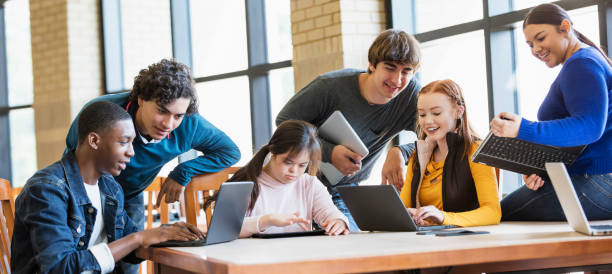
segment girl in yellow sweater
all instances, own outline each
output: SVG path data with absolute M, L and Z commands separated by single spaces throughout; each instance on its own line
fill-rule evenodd
M 417 106 L 419 118 L 417 128 L 418 139 L 415 150 L 409 160 L 406 177 L 400 196 L 416 223 L 420 225 L 433 224 L 449 224 L 461 226 L 472 226 L 498 224 L 501 217 L 501 212 L 494 169 L 471 161 L 471 156 L 478 146 L 479 140 L 469 123 L 461 88 L 451 80 L 447 79 L 432 82 L 419 91 Z

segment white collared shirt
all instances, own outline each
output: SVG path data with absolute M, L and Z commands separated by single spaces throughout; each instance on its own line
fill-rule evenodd
M 138 135 L 142 141 L 145 145 L 148 144 L 153 144 L 161 142 L 162 140 L 153 139 L 153 138 L 150 140 L 146 140 L 148 139 L 143 136 L 140 132 L 139 133 L 137 129 Z

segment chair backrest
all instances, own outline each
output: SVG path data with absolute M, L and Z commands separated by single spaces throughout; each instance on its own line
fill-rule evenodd
M 198 226 L 197 222 L 197 218 L 199 211 L 201 208 L 198 197 L 198 192 L 203 191 L 203 198 L 205 199 L 213 195 L 214 191 L 217 191 L 222 183 L 228 180 L 229 176 L 237 171 L 241 167 L 229 167 L 218 172 L 203 174 L 192 177 L 190 182 L 187 185 L 184 193 L 185 201 L 186 219 L 188 223 Z M 205 210 L 206 225 L 209 227 L 212 216 L 212 205 Z
M 146 229 L 152 228 L 152 226 L 154 219 L 153 213 L 153 209 L 155 205 L 153 201 L 154 196 L 156 198 L 161 188 L 162 183 L 167 178 L 163 177 L 156 177 L 154 181 L 144 190 L 148 194 L 146 210 L 147 208 L 147 224 Z M 161 224 L 165 224 L 169 223 L 169 206 L 165 201 L 161 201 L 160 207 L 159 207 L 158 211 L 160 215 L 160 220 Z
M 503 189 L 503 175 L 500 168 L 494 168 L 497 182 L 498 194 L 498 196 L 500 200 L 502 199 Z
M 147 223 L 145 229 L 151 229 L 154 221 L 154 216 L 153 211 L 155 204 L 152 199 L 156 198 L 166 177 L 156 177 L 152 183 L 143 191 L 147 193 L 146 209 L 147 211 Z M 160 216 L 160 224 L 169 224 L 169 205 L 165 201 L 161 201 L 160 207 L 158 208 L 158 212 Z M 152 262 L 147 260 L 146 263 L 146 272 L 149 274 L 153 274 L 154 266 Z M 142 263 L 139 269 L 139 274 L 143 272 Z
M 1 202 L 0 211 L 0 235 L 1 253 L 0 264 L 2 268 L 2 273 L 10 273 L 10 246 L 13 233 L 14 219 L 14 202 L 12 199 L 13 195 L 11 186 L 9 181 L 4 179 L 0 179 L 0 204 Z

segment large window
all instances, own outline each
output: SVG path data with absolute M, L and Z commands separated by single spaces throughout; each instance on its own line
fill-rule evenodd
M 482 19 L 482 0 L 464 0 L 460 1 L 438 0 L 414 0 L 415 11 L 414 14 L 416 30 L 418 32 L 425 32 L 475 20 Z
M 277 62 L 292 59 L 292 38 L 290 15 L 290 1 L 265 0 L 266 10 L 266 25 L 267 35 L 268 55 L 270 62 Z
M 37 169 L 35 136 L 34 129 L 34 115 L 32 107 L 33 97 L 33 88 L 29 14 L 29 5 L 27 0 L 14 0 L 5 2 L 2 10 L 4 17 L 4 21 L 0 23 L 4 29 L 4 37 L 0 38 L 4 44 L 6 60 L 1 66 L 6 66 L 6 74 L 1 78 L 8 77 L 0 91 L 0 95 L 4 100 L 0 99 L 0 122 L 4 129 L 8 128 L 8 135 L 3 135 L 0 150 L 5 151 L 3 157 L 7 157 L 0 170 L 0 177 L 9 179 L 13 186 L 22 186 L 25 182 Z
M 250 119 L 251 115 L 249 88 L 249 82 L 247 76 L 239 76 L 241 77 L 228 78 L 220 80 L 203 82 L 196 85 L 198 92 L 199 98 L 203 98 L 200 102 L 199 112 L 210 122 L 226 133 L 239 147 L 242 155 L 238 165 L 242 166 L 248 162 L 252 156 L 252 139 Z
M 271 123 L 275 129 L 275 120 L 279 112 L 294 94 L 294 84 L 293 77 L 294 73 L 292 67 L 288 67 L 286 68 L 278 69 L 270 71 L 269 77 L 270 85 L 271 118 Z
M 273 120 L 280 109 L 293 93 L 293 73 L 291 67 L 292 50 L 291 45 L 290 1 L 255 0 L 251 1 L 238 0 L 216 1 L 182 0 L 139 0 L 135 1 L 102 1 L 107 92 L 129 91 L 134 77 L 140 69 L 163 58 L 173 57 L 191 67 L 196 78 L 196 87 L 200 101 L 200 114 L 228 135 L 240 147 L 242 158 L 238 164 L 243 165 L 252 157 L 254 150 L 267 143 L 274 127 Z M 173 160 L 159 175 L 163 175 L 178 163 Z
M 190 1 L 192 40 L 193 64 L 194 73 L 197 77 L 214 75 L 247 69 L 248 65 L 248 51 L 247 46 L 245 1 L 241 0 L 207 1 L 192 0 Z
M 484 39 L 482 31 L 476 31 L 427 42 L 422 44 L 422 54 L 424 58 L 422 66 L 420 70 L 420 79 L 423 86 L 435 80 L 450 79 L 454 81 L 462 88 L 466 103 L 466 107 L 469 119 L 480 136 L 485 136 L 488 131 L 488 112 L 487 103 L 486 73 L 484 46 Z
M 389 26 L 404 29 L 415 36 L 422 43 L 423 64 L 419 76 L 423 86 L 432 80 L 448 78 L 455 80 L 463 89 L 470 120 L 478 133 L 482 136 L 488 132 L 488 124 L 491 118 L 500 112 L 505 111 L 515 112 L 531 120 L 536 120 L 538 108 L 561 67 L 550 69 L 533 57 L 525 42 L 522 31 L 522 21 L 530 8 L 539 4 L 554 1 L 536 0 L 475 0 L 465 1 L 443 0 L 428 1 L 424 0 L 387 0 L 388 15 L 391 19 Z M 611 18 L 600 18 L 600 15 L 612 14 L 612 9 L 607 8 L 607 0 L 564 0 L 553 2 L 565 8 L 573 19 L 574 27 L 595 42 L 604 44 L 604 48 L 609 48 L 607 37 L 599 37 L 600 30 L 610 29 L 604 25 Z M 516 174 L 504 171 L 504 193 L 509 193 L 522 184 L 521 178 Z
M 130 0 L 128 1 L 120 1 L 121 7 L 121 23 L 124 82 L 124 89 L 131 89 L 134 81 L 134 77 L 138 75 L 139 71 L 151 64 L 157 62 L 163 58 L 172 58 L 172 41 L 170 15 L 170 2 L 167 0 Z

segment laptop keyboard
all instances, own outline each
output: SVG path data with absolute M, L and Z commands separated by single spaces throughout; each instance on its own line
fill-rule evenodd
M 544 164 L 547 162 L 563 162 L 568 165 L 572 163 L 576 156 L 570 153 L 550 147 L 539 145 L 514 138 L 502 139 L 504 138 L 492 138 L 489 141 L 490 145 L 483 148 L 482 153 L 511 161 L 539 169 L 545 169 Z
M 612 230 L 612 225 L 590 225 L 590 226 L 592 229 L 601 230 Z
M 472 161 L 479 163 L 522 174 L 536 174 L 544 178 L 548 178 L 545 167 L 545 163 L 550 162 L 562 162 L 568 167 L 578 158 L 585 146 L 565 147 L 557 147 L 538 144 L 514 138 L 499 137 L 495 136 L 490 132 L 472 157 Z
M 422 231 L 437 230 L 441 230 L 446 229 L 459 227 L 455 225 L 432 225 L 430 226 L 417 226 L 416 229 L 418 231 Z
M 172 240 L 167 241 L 152 245 L 150 246 L 153 247 L 185 247 L 202 246 L 206 245 L 206 237 L 202 238 L 204 239 L 199 239 L 190 241 L 186 241 Z

